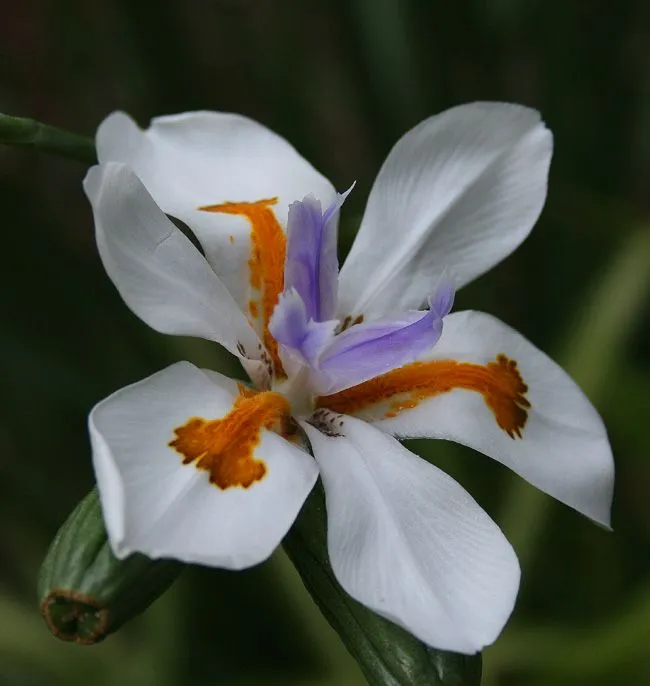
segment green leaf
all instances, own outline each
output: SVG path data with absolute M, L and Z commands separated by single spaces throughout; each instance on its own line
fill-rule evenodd
M 16 146 L 30 147 L 39 151 L 72 159 L 89 164 L 95 164 L 97 161 L 94 143 L 92 139 L 67 132 L 31 119 L 11 116 L 0 113 L 0 143 Z
M 356 660 L 371 686 L 479 686 L 481 679 L 481 657 L 460 655 L 429 648 L 402 629 L 372 612 L 348 596 L 335 579 L 327 556 L 325 504 L 322 487 L 319 483 L 307 500 L 296 523 L 285 539 L 283 545 L 316 603 Z

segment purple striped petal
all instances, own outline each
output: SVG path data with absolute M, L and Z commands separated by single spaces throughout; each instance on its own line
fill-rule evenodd
M 443 278 L 440 283 L 435 294 L 429 301 L 430 310 L 436 312 L 441 319 L 452 311 L 455 295 L 455 288 L 452 282 L 448 278 Z
M 442 318 L 434 311 L 409 311 L 397 319 L 382 320 L 354 326 L 337 336 L 322 354 L 318 366 L 317 391 L 322 394 L 330 394 L 358 384 L 413 361 L 433 347 L 442 333 Z
M 290 352 L 299 357 L 306 364 L 312 367 L 317 366 L 319 356 L 334 337 L 334 332 L 338 321 L 316 322 L 309 318 L 305 304 L 297 290 L 292 288 L 282 294 L 269 323 L 269 330 L 278 343 Z
M 335 336 L 337 321 L 316 322 L 310 316 L 306 305 L 297 289 L 291 288 L 282 294 L 269 324 L 270 332 L 285 351 L 311 368 L 310 381 L 314 393 L 330 394 L 358 384 L 414 361 L 433 347 L 442 333 L 443 319 L 450 311 L 454 301 L 454 288 L 450 281 L 444 281 L 429 301 L 430 309 L 426 311 L 410 311 L 393 318 L 357 324 Z
M 445 279 L 441 283 L 433 297 L 429 299 L 430 311 L 410 311 L 397 318 L 358 324 L 336 336 L 332 342 L 321 354 L 318 364 L 318 373 L 313 377 L 321 394 L 330 394 L 358 384 L 414 361 L 432 348 L 441 336 L 444 317 L 450 312 L 453 305 L 455 291 L 452 283 Z
M 307 318 L 319 322 L 330 320 L 334 316 L 338 295 L 338 273 L 337 240 L 338 211 L 352 188 L 339 196 L 323 213 L 320 201 L 311 195 L 290 205 L 287 226 L 287 257 L 285 267 L 285 290 L 295 289 L 304 303 Z

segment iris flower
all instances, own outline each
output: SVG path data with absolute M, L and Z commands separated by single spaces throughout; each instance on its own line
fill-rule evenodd
M 326 494 L 328 550 L 334 574 L 347 593 L 433 647 L 472 654 L 496 638 L 513 609 L 521 575 L 515 553 L 498 527 L 457 481 L 404 447 L 398 439 L 412 437 L 447 439 L 467 445 L 502 463 L 545 492 L 607 527 L 613 486 L 613 462 L 603 421 L 581 391 L 552 360 L 500 320 L 475 310 L 451 313 L 454 291 L 495 266 L 526 238 L 543 208 L 553 140 L 536 111 L 510 104 L 475 103 L 457 107 L 425 120 L 399 140 L 386 159 L 371 190 L 357 237 L 339 274 L 336 249 L 338 215 L 345 198 L 284 139 L 250 119 L 233 114 L 198 112 L 158 118 L 144 132 L 124 113 L 114 113 L 101 124 L 96 138 L 99 164 L 90 170 L 84 184 L 93 209 L 98 248 L 106 271 L 131 311 L 160 333 L 204 337 L 238 356 L 251 381 L 244 383 L 182 361 L 113 394 L 93 408 L 89 421 L 94 464 L 108 535 L 118 557 L 135 552 L 228 569 L 245 568 L 265 560 L 282 541 L 320 474 Z M 192 239 L 170 217 L 190 227 Z

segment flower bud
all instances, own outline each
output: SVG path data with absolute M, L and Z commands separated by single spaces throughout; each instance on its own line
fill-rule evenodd
M 60 639 L 86 645 L 97 643 L 144 610 L 170 587 L 184 567 L 183 563 L 167 560 L 152 560 L 141 554 L 133 554 L 122 560 L 116 558 L 111 551 L 103 521 L 97 490 L 93 489 L 79 504 L 70 515 L 53 540 L 41 568 L 38 586 L 41 611 L 52 634 Z

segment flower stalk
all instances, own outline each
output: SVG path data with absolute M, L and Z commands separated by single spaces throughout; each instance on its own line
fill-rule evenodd
M 95 164 L 97 159 L 94 145 L 92 139 L 65 131 L 42 123 L 32 119 L 12 116 L 0 113 L 0 143 L 9 145 L 34 148 L 38 151 L 74 160 L 88 164 Z
M 87 645 L 98 643 L 145 610 L 173 584 L 184 568 L 183 564 L 165 560 L 150 560 L 143 555 L 135 554 L 124 560 L 119 560 L 110 552 L 97 492 L 94 488 L 78 505 L 58 532 L 42 565 L 38 589 L 41 611 L 52 634 L 61 640 Z M 372 612 L 346 594 L 335 579 L 327 556 L 324 494 L 320 484 L 308 498 L 294 526 L 284 540 L 283 546 L 317 605 L 356 660 L 371 686 L 479 686 L 481 675 L 481 655 L 466 656 L 430 648 L 402 629 Z
M 338 634 L 359 665 L 370 686 L 477 686 L 481 683 L 482 662 L 480 654 L 468 656 L 430 648 L 399 627 L 369 610 L 345 593 L 336 580 L 327 555 L 325 502 L 323 488 L 319 482 L 307 499 L 294 525 L 283 541 L 283 547 L 299 573 L 307 589 L 323 614 Z

